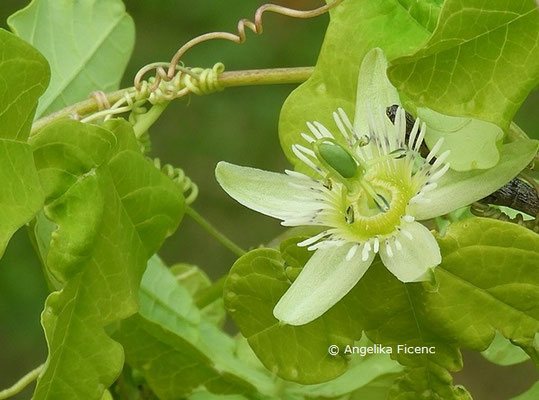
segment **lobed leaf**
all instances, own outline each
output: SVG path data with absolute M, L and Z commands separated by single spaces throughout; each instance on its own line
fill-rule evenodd
M 518 225 L 489 219 L 472 218 L 451 225 L 444 237 L 438 238 L 443 257 L 443 263 L 434 270 L 437 284 L 434 291 L 424 291 L 424 307 L 421 313 L 422 317 L 428 319 L 439 335 L 457 340 L 462 346 L 478 350 L 485 350 L 498 332 L 525 350 L 532 359 L 538 360 L 535 339 L 539 327 L 539 234 Z
M 398 379 L 389 394 L 388 399 L 410 400 L 419 398 L 422 393 L 427 393 L 433 398 L 442 398 L 446 400 L 472 399 L 464 388 L 452 386 L 452 378 L 449 371 L 459 371 L 462 367 L 462 360 L 457 341 L 447 339 L 438 335 L 420 311 L 424 308 L 423 293 L 423 283 L 402 283 L 391 274 L 377 258 L 357 286 L 357 300 L 359 307 L 359 314 L 367 335 L 374 343 L 392 347 L 393 351 L 392 357 L 408 368 L 405 373 Z M 426 353 L 414 354 L 406 353 L 400 346 L 434 348 L 435 354 Z
M 0 191 L 0 258 L 2 257 L 8 242 L 15 231 L 32 218 L 43 205 L 43 197 L 33 160 L 31 149 L 27 142 L 35 109 L 39 96 L 44 92 L 50 76 L 47 62 L 39 52 L 12 34 L 0 29 L 0 74 L 2 78 L 0 82 L 0 181 L 3 185 Z
M 34 393 L 34 399 L 66 398 L 86 400 L 101 399 L 106 388 L 116 379 L 123 366 L 123 351 L 120 345 L 108 336 L 103 327 L 137 312 L 138 286 L 148 258 L 176 228 L 183 214 L 183 197 L 179 188 L 141 155 L 131 127 L 125 121 L 110 121 L 102 127 L 66 120 L 52 124 L 31 139 L 39 177 L 45 193 L 45 216 L 53 225 L 37 231 L 43 232 L 41 250 L 48 271 L 63 288 L 47 297 L 42 319 L 49 350 L 49 356 Z
M 329 356 L 328 347 L 333 344 L 344 347 L 360 337 L 362 329 L 356 314 L 358 306 L 355 301 L 354 290 L 328 312 L 310 323 L 300 326 L 282 325 L 273 315 L 273 308 L 291 284 L 280 252 L 272 249 L 258 249 L 249 252 L 238 260 L 233 266 L 225 284 L 225 306 L 249 344 L 265 367 L 284 379 L 306 384 L 323 382 L 334 378 L 344 373 L 347 369 L 348 362 L 345 358 Z M 306 255 L 290 250 L 291 243 L 287 240 L 284 257 L 291 262 L 291 268 L 297 267 L 297 263 L 305 260 Z M 296 243 L 302 239 L 297 236 Z
M 42 52 L 51 65 L 51 84 L 40 100 L 36 114 L 37 118 L 84 99 L 93 91 L 100 90 L 107 92 L 117 89 L 133 48 L 135 36 L 134 25 L 121 0 L 85 0 L 81 1 L 59 0 L 33 0 L 28 6 L 8 18 L 8 23 L 13 32 Z
M 466 116 L 488 121 L 507 129 L 515 113 L 528 94 L 539 82 L 539 10 L 534 0 L 445 0 L 437 27 L 427 44 L 412 55 L 394 59 L 388 71 L 389 78 L 399 90 L 407 95 L 416 105 L 428 107 L 436 111 L 455 116 Z

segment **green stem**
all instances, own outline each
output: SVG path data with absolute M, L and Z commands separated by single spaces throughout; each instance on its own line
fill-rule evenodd
M 190 217 L 228 249 L 239 257 L 245 254 L 245 251 L 238 246 L 229 239 L 215 228 L 204 218 L 190 206 L 187 206 L 186 210 L 186 214 L 190 216 Z
M 156 104 L 151 107 L 147 112 L 139 116 L 136 122 L 133 126 L 133 129 L 136 137 L 138 138 L 151 127 L 160 116 L 170 102 L 167 102 Z
M 24 376 L 17 382 L 12 386 L 0 392 L 0 400 L 6 399 L 15 395 L 22 391 L 26 387 L 38 377 L 44 366 L 43 364 L 31 371 Z
M 221 87 L 226 87 L 275 84 L 282 84 L 301 83 L 308 79 L 312 74 L 314 67 L 296 67 L 294 68 L 282 68 L 270 69 L 248 70 L 225 72 L 219 75 L 218 82 Z M 54 113 L 39 119 L 33 123 L 30 136 L 37 134 L 40 130 L 58 120 L 67 118 L 73 115 L 77 115 L 83 117 L 99 111 L 99 107 L 98 102 L 93 97 L 62 109 Z M 131 87 L 106 94 L 109 103 L 113 104 L 122 98 L 126 94 L 132 94 L 136 91 L 134 87 Z

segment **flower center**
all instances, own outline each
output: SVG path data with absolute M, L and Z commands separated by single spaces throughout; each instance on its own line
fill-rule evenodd
M 349 195 L 343 196 L 343 209 L 346 210 L 339 226 L 343 232 L 347 232 L 348 240 L 358 241 L 362 241 L 377 235 L 383 236 L 393 234 L 401 223 L 401 217 L 406 214 L 406 207 L 408 202 L 413 195 L 408 194 L 410 191 L 401 184 L 387 180 L 378 178 L 374 178 L 368 182 L 370 186 L 379 198 L 383 198 L 387 203 L 387 207 L 385 211 L 381 210 L 379 204 L 364 189 L 351 196 Z
M 437 156 L 441 141 L 434 146 L 425 159 L 420 156 L 419 149 L 425 136 L 425 127 L 416 120 L 410 132 L 406 130 L 404 110 L 398 108 L 394 121 L 390 121 L 382 110 L 374 115 L 369 123 L 368 135 L 359 136 L 341 108 L 334 115 L 335 122 L 348 145 L 341 145 L 329 130 L 318 122 L 306 123 L 312 135 L 302 134 L 310 148 L 297 144 L 292 146 L 293 153 L 318 175 L 317 179 L 304 176 L 305 181 L 299 187 L 307 187 L 313 193 L 317 193 L 316 198 L 307 196 L 314 201 L 311 207 L 318 207 L 313 211 L 307 211 L 299 217 L 285 219 L 282 225 L 293 226 L 300 223 L 325 226 L 329 229 L 301 243 L 311 249 L 329 246 L 336 246 L 351 242 L 356 244 L 351 251 L 350 256 L 364 243 L 365 258 L 371 248 L 376 253 L 382 240 L 390 253 L 392 242 L 399 249 L 397 234 L 410 235 L 406 230 L 407 224 L 414 221 L 414 217 L 408 214 L 410 204 L 431 201 L 424 195 L 437 186 L 436 182 L 450 167 L 444 163 L 449 151 Z

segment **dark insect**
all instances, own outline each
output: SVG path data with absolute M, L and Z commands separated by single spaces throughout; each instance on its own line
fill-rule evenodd
M 406 139 L 408 139 L 414 125 L 415 121 L 414 117 L 409 113 L 405 110 L 406 130 Z M 398 107 L 398 105 L 393 105 L 386 108 L 386 115 L 394 125 L 395 119 Z M 419 151 L 422 157 L 426 158 L 429 153 L 429 150 L 424 141 L 420 147 Z

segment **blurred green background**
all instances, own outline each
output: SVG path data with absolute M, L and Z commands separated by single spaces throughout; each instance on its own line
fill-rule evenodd
M 194 206 L 198 211 L 243 248 L 252 248 L 268 241 L 284 231 L 277 221 L 242 207 L 225 195 L 215 181 L 213 172 L 217 162 L 221 160 L 279 172 L 288 166 L 279 145 L 277 127 L 280 107 L 295 85 L 234 88 L 204 97 L 194 96 L 173 102 L 151 131 L 153 146 L 152 155 L 183 169 L 199 185 L 200 195 Z M 39 323 L 39 316 L 47 291 L 40 269 L 24 229 L 16 234 L 0 264 L 0 389 L 9 385 L 46 359 L 46 346 Z M 234 31 L 238 20 L 244 17 L 252 18 L 261 1 L 234 1 L 210 0 L 191 2 L 176 0 L 125 0 L 126 6 L 136 22 L 137 38 L 134 53 L 127 69 L 122 86 L 131 86 L 133 77 L 140 67 L 153 61 L 168 61 L 179 46 L 197 35 L 216 30 Z M 220 40 L 203 44 L 189 51 L 183 59 L 187 66 L 211 67 L 215 62 L 222 61 L 228 70 L 314 65 L 329 18 L 324 16 L 309 20 L 298 20 L 267 13 L 264 17 L 264 35 L 257 36 L 249 32 L 247 42 L 241 45 Z M 498 367 L 488 363 L 478 355 L 465 353 L 465 370 L 456 375 L 456 382 L 465 384 L 477 400 L 503 400 L 526 389 L 538 377 L 531 362 L 514 367 Z M 214 279 L 225 274 L 236 258 L 186 216 L 179 229 L 164 245 L 160 255 L 169 263 L 186 262 L 199 265 Z M 530 136 L 539 137 L 539 91 L 534 91 L 516 116 L 516 121 Z M 6 28 L 6 17 L 26 5 L 28 1 L 2 0 L 0 6 L 0 26 Z M 279 4 L 308 9 L 320 6 L 321 0 L 280 1 Z M 28 390 L 13 399 L 29 399 L 32 391 Z

